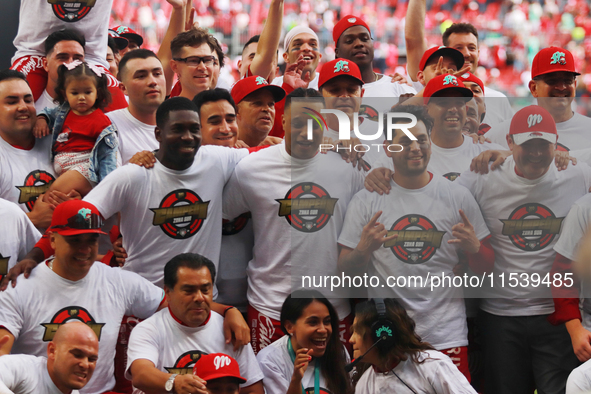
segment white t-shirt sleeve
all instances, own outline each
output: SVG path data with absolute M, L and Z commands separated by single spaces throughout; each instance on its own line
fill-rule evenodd
M 569 376 L 566 385 L 566 394 L 587 394 L 591 392 L 591 361 L 587 361 L 582 365 L 572 371 Z
M 34 388 L 35 388 L 36 378 L 31 379 L 31 374 L 37 373 L 33 368 L 35 364 L 30 362 L 35 358 L 33 356 L 11 355 L 6 355 L 1 357 L 0 358 L 0 394 L 26 393 L 33 392 Z
M 575 260 L 575 252 L 579 249 L 579 244 L 583 237 L 589 226 L 588 220 L 589 218 L 589 214 L 588 210 L 575 203 L 571 208 L 563 223 L 559 239 L 554 247 L 554 250 L 570 260 Z
M 246 382 L 240 385 L 242 387 L 247 387 L 252 385 L 262 380 L 263 380 L 264 376 L 257 362 L 256 357 L 253 350 L 251 344 L 246 344 L 248 345 L 243 346 L 235 353 L 234 358 L 237 360 L 242 377 L 248 378 Z
M 359 243 L 364 226 L 368 223 L 372 216 L 368 206 L 364 202 L 364 198 L 369 192 L 362 190 L 353 197 L 347 209 L 345 219 L 341 233 L 338 239 L 338 243 L 344 246 L 354 249 Z
M 137 193 L 133 193 L 134 185 L 142 185 L 145 181 L 139 175 L 142 168 L 133 164 L 128 164 L 112 172 L 94 188 L 91 191 L 84 199 L 86 201 L 95 205 L 105 220 L 109 218 L 116 213 L 122 210 L 126 201 L 126 196 L 131 196 L 140 198 Z M 137 176 L 129 176 L 133 174 Z
M 281 352 L 274 347 L 269 346 L 257 354 L 257 359 L 260 368 L 264 376 L 263 380 L 264 388 L 267 393 L 286 393 L 289 387 L 291 376 L 287 377 L 281 367 L 282 362 L 281 357 Z
M 16 290 L 12 286 L 8 286 L 7 290 L 3 292 L 0 292 L 0 327 L 4 327 L 6 329 L 15 337 L 15 342 L 18 338 L 21 330 L 24 323 L 23 316 L 20 312 L 19 306 L 16 300 Z M 17 280 L 24 280 L 24 278 L 21 274 Z
M 247 201 L 242 191 L 242 187 L 238 178 L 238 171 L 234 171 L 224 189 L 222 201 L 223 205 L 223 219 L 231 220 L 246 212 L 250 211 Z
M 152 362 L 156 368 L 157 367 L 160 353 L 159 346 L 159 340 L 154 333 L 154 328 L 150 322 L 142 322 L 135 327 L 132 331 L 129 340 L 127 354 L 127 364 L 125 373 L 125 377 L 130 381 L 132 377 L 129 370 L 133 362 L 139 359 L 145 359 Z
M 125 293 L 125 297 L 127 308 L 125 314 L 145 319 L 154 314 L 162 301 L 164 296 L 163 290 L 137 274 L 129 271 L 120 270 L 120 273 Z
M 474 229 L 476 235 L 479 240 L 482 240 L 488 236 L 490 232 L 486 224 L 481 211 L 475 199 L 466 188 L 461 185 L 457 185 L 462 189 L 463 199 L 462 198 L 461 208 L 464 212 L 468 218 Z
M 437 365 L 432 373 L 427 378 L 430 382 L 436 393 L 441 394 L 476 394 L 476 392 L 470 385 L 466 378 L 453 363 L 449 358 L 445 358 L 443 357 L 440 360 L 436 361 Z

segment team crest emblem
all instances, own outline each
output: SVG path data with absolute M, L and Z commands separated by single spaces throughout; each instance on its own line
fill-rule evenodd
M 557 51 L 552 55 L 550 64 L 555 64 L 566 65 L 566 61 L 565 54 L 564 52 Z
M 460 175 L 460 173 L 456 172 L 450 172 L 445 174 L 442 176 L 451 181 L 455 181 Z
M 70 306 L 63 308 L 56 313 L 49 323 L 42 323 L 41 325 L 46 328 L 43 337 L 43 341 L 47 342 L 52 340 L 58 328 L 62 325 L 72 321 L 79 321 L 88 325 L 95 333 L 100 342 L 102 328 L 106 323 L 97 323 L 90 313 L 84 308 L 77 306 Z
M 248 222 L 251 217 L 251 212 L 247 212 L 242 214 L 235 219 L 231 221 L 223 220 L 222 229 L 222 235 L 228 236 L 229 235 L 233 235 L 237 234 L 243 230 L 247 226 Z
M 164 233 L 170 237 L 176 239 L 185 239 L 193 236 L 201 229 L 206 218 L 209 201 L 204 202 L 197 194 L 190 190 L 186 189 L 180 189 L 172 192 L 165 196 L 160 204 L 159 208 L 149 208 L 154 213 L 153 226 L 160 226 Z
M 335 64 L 334 73 L 342 72 L 346 72 L 346 73 L 350 72 L 349 65 L 348 67 L 348 62 L 343 60 L 340 60 Z
M 266 85 L 268 84 L 266 80 L 262 77 L 258 76 L 256 78 L 257 85 Z
M 289 190 L 284 199 L 275 200 L 280 204 L 279 211 L 279 216 L 285 217 L 289 224 L 298 231 L 309 233 L 317 232 L 327 225 L 334 212 L 335 207 L 338 201 L 338 198 L 331 198 L 327 191 L 322 187 L 314 183 L 309 182 L 305 182 L 296 185 Z
M 52 7 L 53 12 L 57 18 L 65 22 L 76 22 L 84 18 L 91 10 L 95 6 L 96 0 L 76 0 L 72 1 L 56 0 L 47 0 Z
M 28 210 L 31 212 L 38 196 L 46 192 L 55 180 L 55 177 L 46 171 L 36 170 L 28 174 L 25 179 L 23 186 L 15 186 L 20 192 L 18 202 L 21 204 L 25 204 Z
M 448 75 L 444 78 L 443 85 L 450 85 L 459 86 L 456 76 Z
M 393 225 L 387 235 L 390 236 L 397 233 L 398 237 L 390 241 L 384 243 L 383 248 L 390 248 L 394 255 L 404 263 L 413 265 L 427 262 L 441 246 L 443 236 L 447 232 L 438 230 L 432 221 L 422 215 L 410 214 L 398 219 Z
M 193 367 L 196 362 L 200 359 L 202 355 L 207 355 L 207 353 L 200 351 L 188 351 L 190 352 L 183 353 L 176 361 L 173 367 L 165 367 L 168 373 L 183 375 L 193 373 Z
M 553 212 L 547 207 L 541 204 L 535 203 L 528 203 L 520 206 L 512 212 L 509 219 L 500 221 L 503 222 L 502 235 L 508 236 L 513 244 L 522 251 L 537 251 L 543 249 L 550 244 L 559 233 L 562 222 L 564 218 L 557 218 Z

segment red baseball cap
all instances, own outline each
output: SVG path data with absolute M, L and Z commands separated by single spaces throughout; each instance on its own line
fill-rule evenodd
M 198 376 L 204 380 L 207 381 L 225 377 L 231 377 L 237 379 L 240 383 L 244 383 L 248 380 L 243 377 L 240 374 L 239 366 L 236 360 L 230 356 L 222 353 L 212 353 L 214 354 L 203 355 L 198 359 L 193 368 L 193 374 Z
M 448 91 L 455 91 L 460 92 L 462 96 L 469 99 L 473 98 L 473 94 L 471 90 L 465 87 L 462 81 L 455 76 L 450 74 L 444 74 L 431 79 L 423 91 L 424 103 L 427 104 L 432 96 L 438 93 Z M 445 95 L 441 95 L 441 97 L 445 97 Z
M 371 31 L 368 25 L 360 18 L 353 15 L 347 15 L 340 20 L 333 28 L 333 39 L 336 45 L 338 40 L 345 30 L 351 27 L 356 26 L 362 26 L 366 28 L 371 36 Z
M 565 49 L 558 47 L 549 47 L 541 50 L 537 53 L 533 60 L 531 70 L 531 75 L 532 79 L 538 76 L 554 72 L 558 72 L 562 71 L 566 72 L 570 72 L 576 75 L 581 75 L 575 69 L 574 59 L 572 53 Z
M 260 76 L 253 76 L 241 79 L 234 84 L 231 90 L 232 97 L 236 104 L 242 101 L 245 97 L 254 92 L 261 89 L 267 89 L 273 96 L 275 102 L 281 101 L 286 95 L 285 90 L 281 87 L 269 84 L 266 79 Z
M 439 56 L 449 57 L 455 62 L 458 71 L 462 68 L 464 64 L 464 57 L 462 53 L 456 49 L 444 46 L 429 48 L 423 55 L 420 61 L 419 68 L 423 72 L 427 63 L 431 58 L 436 56 L 438 60 Z
M 115 30 L 109 28 L 108 32 L 109 36 L 113 38 L 119 50 L 123 49 L 127 47 L 129 43 L 128 39 L 119 35 Z
M 480 79 L 470 72 L 466 72 L 459 77 L 462 82 L 471 82 L 475 83 L 479 85 L 484 95 L 484 85 L 481 79 Z
M 100 213 L 94 205 L 82 200 L 69 200 L 58 205 L 54 210 L 52 218 L 51 225 L 48 230 L 59 234 L 63 236 L 70 236 L 89 233 L 107 234 L 101 231 L 102 221 Z
M 143 37 L 129 27 L 122 25 L 113 28 L 113 30 L 121 36 L 128 39 L 128 40 L 136 42 L 140 47 L 143 43 Z
M 557 130 L 555 122 L 551 114 L 545 109 L 536 105 L 531 105 L 518 111 L 513 117 L 511 121 L 509 135 L 513 135 L 513 140 L 515 144 L 520 145 L 529 140 L 537 138 L 543 139 L 552 143 L 556 143 L 558 138 Z
M 323 65 L 319 75 L 319 81 L 318 86 L 320 87 L 330 80 L 336 77 L 343 75 L 351 77 L 357 79 L 363 86 L 363 82 L 359 68 L 354 62 L 342 58 L 338 58 Z

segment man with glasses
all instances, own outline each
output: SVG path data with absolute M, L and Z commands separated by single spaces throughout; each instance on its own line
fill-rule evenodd
M 202 91 L 215 88 L 219 77 L 220 70 L 224 65 L 224 56 L 222 50 L 218 41 L 204 29 L 198 28 L 193 28 L 190 30 L 179 34 L 172 40 L 171 45 L 172 58 L 171 65 L 172 71 L 178 75 L 181 91 L 177 94 L 174 89 L 170 96 L 179 96 L 193 99 L 194 96 Z
M 591 148 L 591 139 L 588 131 L 591 127 L 591 119 L 575 112 L 572 109 L 572 102 L 574 98 L 577 84 L 576 77 L 581 74 L 576 72 L 573 55 L 567 50 L 559 47 L 550 47 L 541 50 L 534 58 L 531 69 L 532 79 L 529 83 L 529 88 L 532 94 L 537 100 L 538 105 L 547 110 L 552 116 L 556 124 L 559 138 L 557 146 L 558 150 L 570 150 L 574 148 L 580 149 Z M 507 147 L 506 137 L 511 121 L 510 119 L 492 128 L 486 135 L 491 141 Z

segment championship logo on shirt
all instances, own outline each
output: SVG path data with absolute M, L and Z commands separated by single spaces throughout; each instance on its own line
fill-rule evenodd
M 165 234 L 174 239 L 186 239 L 196 234 L 201 228 L 207 216 L 207 212 L 209 201 L 205 202 L 193 191 L 186 189 L 180 189 L 172 192 L 165 196 L 160 204 L 159 208 L 149 208 L 154 212 L 153 225 L 161 227 Z
M 390 248 L 396 257 L 407 264 L 421 264 L 426 262 L 434 255 L 438 248 L 440 248 L 445 231 L 438 231 L 432 221 L 421 215 L 411 214 L 402 217 L 394 223 L 387 236 L 398 234 L 397 238 L 384 243 L 384 248 Z
M 378 111 L 374 108 L 368 105 L 364 104 L 363 103 L 360 107 L 358 115 L 359 115 L 359 118 L 364 119 L 373 120 L 371 121 L 379 122 L 380 120 Z
M 177 374 L 181 375 L 193 373 L 193 367 L 196 362 L 200 359 L 202 355 L 207 355 L 207 353 L 200 351 L 189 351 L 182 354 L 176 361 L 173 367 L 164 367 L 166 371 L 172 374 Z
M 51 341 L 60 326 L 71 321 L 79 321 L 88 325 L 95 333 L 100 342 L 102 328 L 106 323 L 97 323 L 90 313 L 84 308 L 76 306 L 68 306 L 60 310 L 55 314 L 50 323 L 42 323 L 41 325 L 46 328 L 43 337 L 43 341 Z
M 61 0 L 47 0 L 52 7 L 52 9 L 56 17 L 61 20 L 67 22 L 76 22 L 84 18 L 89 13 L 96 2 L 96 0 L 71 0 L 67 1 Z
M 11 256 L 6 257 L 2 257 L 4 256 L 0 253 L 0 281 L 2 280 L 4 276 L 8 273 L 8 264 L 10 257 Z
M 450 172 L 445 174 L 442 176 L 451 181 L 455 181 L 460 175 L 462 173 L 454 172 Z
M 222 230 L 222 235 L 227 236 L 236 234 L 242 231 L 246 226 L 248 222 L 251 217 L 251 212 L 247 212 L 242 214 L 235 219 L 231 221 L 223 219 Z
M 28 210 L 32 211 L 33 208 L 38 196 L 46 192 L 49 188 L 55 179 L 55 177 L 46 171 L 36 170 L 29 173 L 26 177 L 23 186 L 15 186 L 20 192 L 18 202 L 21 204 L 25 204 Z
M 278 215 L 286 218 L 292 227 L 302 232 L 311 233 L 321 230 L 329 221 L 334 211 L 338 198 L 331 198 L 327 191 L 319 185 L 309 182 L 305 182 L 296 185 L 289 190 L 284 199 L 276 199 L 280 204 Z
M 542 249 L 552 242 L 559 233 L 564 217 L 560 218 L 556 218 L 555 214 L 547 207 L 541 204 L 535 203 L 528 203 L 520 206 L 513 211 L 508 220 L 500 220 L 503 224 L 502 235 L 508 236 L 514 245 L 518 248 L 525 251 L 537 251 Z

